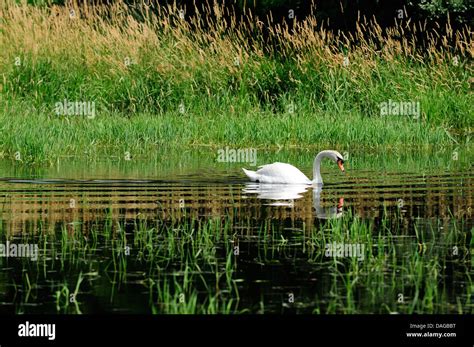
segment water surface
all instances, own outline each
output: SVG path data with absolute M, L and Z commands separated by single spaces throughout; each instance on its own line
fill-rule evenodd
M 240 168 L 249 166 L 245 163 L 218 163 L 212 150 L 199 150 L 180 153 L 158 152 L 154 160 L 64 160 L 50 167 L 29 167 L 5 161 L 0 166 L 0 242 L 38 245 L 38 259 L 0 256 L 0 312 L 49 312 L 90 313 L 113 312 L 152 313 L 176 312 L 335 313 L 392 313 L 396 312 L 443 313 L 473 313 L 472 250 L 474 178 L 470 152 L 454 149 L 440 152 L 412 151 L 401 153 L 349 153 L 345 176 L 329 161 L 323 163 L 324 188 L 297 186 L 290 187 L 248 183 Z M 259 153 L 258 165 L 274 161 L 290 162 L 311 176 L 312 152 L 295 150 Z M 328 244 L 351 246 L 355 254 L 327 255 Z

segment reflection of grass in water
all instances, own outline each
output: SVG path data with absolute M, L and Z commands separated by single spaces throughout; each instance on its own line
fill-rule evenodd
M 180 20 L 174 7 L 162 8 L 159 16 L 148 13 L 133 14 L 120 3 L 107 9 L 100 7 L 76 8 L 77 17 L 71 19 L 67 7 L 40 8 L 7 0 L 0 5 L 0 43 L 0 66 L 4 74 L 1 121 L 3 125 L 1 151 L 11 159 L 18 150 L 24 162 L 54 162 L 63 155 L 78 155 L 93 158 L 100 154 L 122 157 L 127 150 L 134 155 L 144 155 L 163 145 L 181 147 L 193 145 L 275 147 L 279 145 L 318 146 L 369 146 L 444 145 L 468 138 L 472 121 L 470 114 L 472 95 L 469 90 L 471 35 L 465 31 L 440 37 L 431 32 L 425 48 L 417 40 L 406 42 L 404 33 L 413 33 L 415 22 L 385 31 L 376 24 L 359 22 L 360 29 L 352 38 L 328 32 L 318 27 L 314 18 L 296 22 L 292 30 L 285 26 L 269 30 L 246 16 L 227 25 L 218 14 L 223 9 L 201 10 L 197 17 Z M 60 117 L 54 114 L 54 104 L 65 100 L 97 103 L 96 119 L 78 116 Z M 421 102 L 420 121 L 406 116 L 380 116 L 380 103 L 389 101 Z M 275 42 L 279 53 L 268 52 L 269 42 Z M 349 57 L 349 66 L 344 66 L 344 57 Z M 184 115 L 178 110 L 184 105 Z
M 283 303 L 266 301 L 264 294 L 261 298 L 246 298 L 247 306 L 241 306 L 246 283 L 241 283 L 241 274 L 238 270 L 241 255 L 234 255 L 236 244 L 257 248 L 252 254 L 253 262 L 260 263 L 270 271 L 275 264 L 286 263 L 290 270 L 317 272 L 319 285 L 311 291 L 305 287 L 304 278 L 299 279 L 301 294 L 295 293 L 294 308 L 298 311 L 320 313 L 473 313 L 472 296 L 473 287 L 470 273 L 472 230 L 466 233 L 466 217 L 456 218 L 424 220 L 414 224 L 415 233 L 407 224 L 407 220 L 401 213 L 397 216 L 386 212 L 378 223 L 355 216 L 349 210 L 342 218 L 320 222 L 317 226 L 297 232 L 288 233 L 272 222 L 264 222 L 257 231 L 241 225 L 239 229 L 232 218 L 200 219 L 179 218 L 169 222 L 140 218 L 130 221 L 114 221 L 110 218 L 93 223 L 86 232 L 80 228 L 51 233 L 42 233 L 43 224 L 32 228 L 38 232 L 40 245 L 53 259 L 39 258 L 38 262 L 20 260 L 25 273 L 22 283 L 15 283 L 18 297 L 19 312 L 28 312 L 28 306 L 23 304 L 44 300 L 44 287 L 40 293 L 43 280 L 54 276 L 48 270 L 57 270 L 49 295 L 58 311 L 72 313 L 88 312 L 87 298 L 96 295 L 93 281 L 99 278 L 106 279 L 112 307 L 121 290 L 129 285 L 134 275 L 140 271 L 139 282 L 148 294 L 149 310 L 153 313 L 209 313 L 266 312 L 281 311 Z M 325 256 L 325 245 L 331 242 L 361 244 L 365 246 L 363 259 L 330 257 Z M 96 259 L 104 257 L 105 261 L 102 266 Z M 76 301 L 69 301 L 71 294 L 75 294 Z M 453 247 L 457 247 L 457 255 L 453 255 Z M 464 284 L 462 289 L 456 283 Z M 248 240 L 247 235 L 255 236 Z

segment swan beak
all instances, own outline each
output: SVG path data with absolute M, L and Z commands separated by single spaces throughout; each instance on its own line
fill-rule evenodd
M 346 172 L 345 171 L 343 164 L 343 161 L 342 160 L 338 160 L 337 162 L 338 166 L 342 172 Z

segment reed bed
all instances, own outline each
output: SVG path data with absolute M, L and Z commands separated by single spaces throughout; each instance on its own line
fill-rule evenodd
M 270 148 L 282 145 L 308 147 L 317 145 L 346 146 L 443 146 L 470 143 L 473 121 L 471 84 L 473 47 L 470 27 L 456 32 L 446 27 L 446 34 L 440 35 L 435 30 L 426 32 L 421 23 L 403 22 L 385 30 L 373 19 L 360 18 L 355 33 L 334 33 L 321 26 L 312 15 L 303 20 L 280 24 L 253 16 L 249 10 L 240 16 L 218 4 L 198 6 L 191 11 L 172 5 L 158 7 L 141 4 L 130 6 L 120 2 L 108 7 L 74 3 L 70 6 L 34 6 L 7 0 L 0 5 L 1 132 L 0 150 L 5 158 L 13 159 L 18 151 L 25 162 L 53 162 L 62 155 L 91 157 L 120 155 L 125 151 L 147 153 L 163 146 L 182 148 L 192 146 L 260 146 Z M 381 116 L 381 102 L 419 102 L 419 117 L 401 115 Z M 94 115 L 59 114 L 57 104 L 65 102 L 94 103 Z

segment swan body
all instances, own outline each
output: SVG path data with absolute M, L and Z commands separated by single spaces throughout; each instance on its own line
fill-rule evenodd
M 291 184 L 310 184 L 313 182 L 297 168 L 292 165 L 286 163 L 274 162 L 276 163 L 260 166 L 256 172 L 244 169 L 243 170 L 250 179 L 252 181 L 264 183 Z
M 343 161 L 344 163 L 343 157 L 339 152 L 331 150 L 320 151 L 315 158 L 313 164 L 313 180 L 311 180 L 297 168 L 289 164 L 276 162 L 276 163 L 264 165 L 259 167 L 259 170 L 254 171 L 243 169 L 244 172 L 251 181 L 263 183 L 278 184 L 321 184 L 323 183 L 320 171 L 320 165 L 323 158 L 328 158 L 337 163 L 340 169 L 344 172 Z

